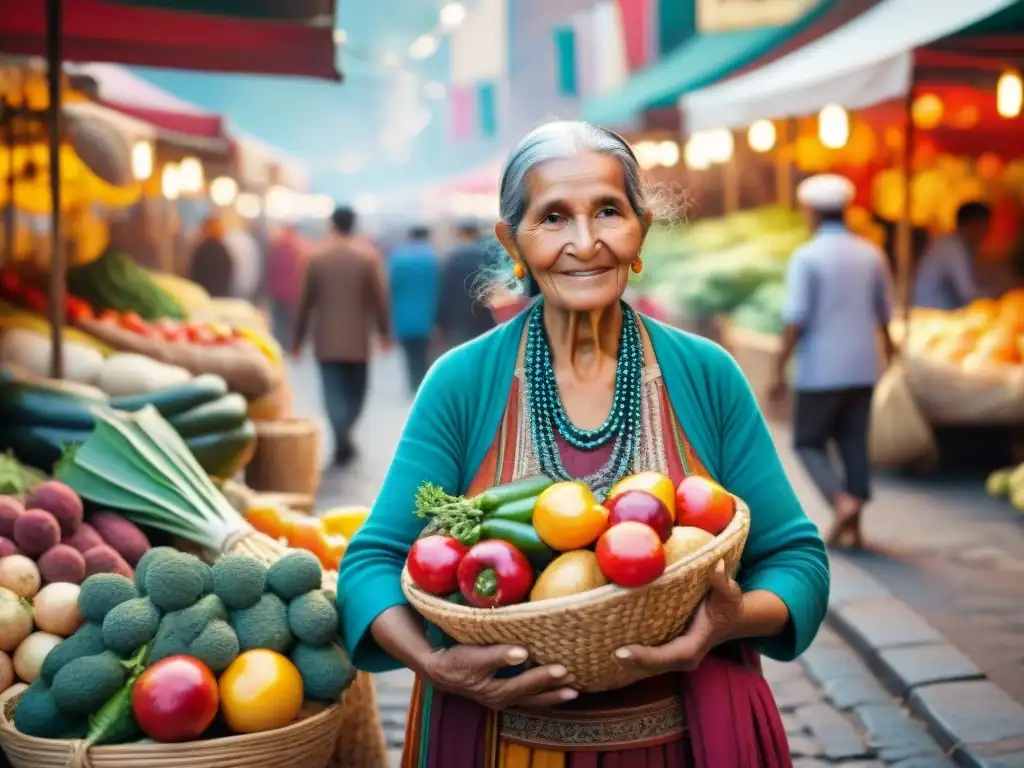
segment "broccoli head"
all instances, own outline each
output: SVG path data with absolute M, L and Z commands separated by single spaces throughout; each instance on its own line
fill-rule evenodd
M 265 590 L 267 571 L 263 564 L 252 558 L 242 555 L 231 555 L 217 561 L 212 568 L 214 593 L 231 609 L 242 609 L 251 607 L 259 600 Z
M 47 654 L 42 664 L 40 673 L 42 678 L 47 684 L 52 683 L 54 676 L 63 666 L 76 659 L 101 653 L 107 649 L 103 637 L 102 625 L 94 622 L 84 622 L 75 633 L 67 638 Z
M 320 588 L 322 579 L 322 567 L 320 562 L 312 553 L 302 550 L 295 550 L 282 557 L 270 566 L 267 573 L 267 587 L 282 600 L 289 601 L 312 590 Z
M 217 676 L 221 673 L 239 656 L 239 640 L 235 632 L 223 619 L 212 619 L 189 646 L 188 654 L 200 660 Z
M 81 586 L 78 603 L 79 609 L 83 617 L 88 621 L 101 624 L 110 610 L 122 603 L 139 597 L 136 587 L 130 579 L 118 574 L 103 573 L 94 575 L 85 580 Z
M 355 670 L 343 650 L 334 643 L 323 646 L 313 646 L 303 643 L 298 643 L 289 657 L 302 676 L 304 694 L 307 699 L 321 702 L 336 703 L 343 692 L 354 680 Z
M 157 632 L 161 620 L 162 614 L 149 598 L 137 598 L 120 604 L 108 613 L 102 624 L 103 639 L 107 648 L 123 656 L 129 656 L 141 646 L 153 640 Z
M 202 563 L 196 557 L 177 552 L 172 555 L 164 555 L 150 563 L 146 571 L 145 581 L 146 593 L 157 607 L 165 611 L 175 611 L 183 609 L 197 602 L 203 593 L 203 576 Z
M 181 610 L 166 614 L 161 620 L 150 650 L 149 660 L 150 664 L 172 655 L 189 654 L 189 647 L 210 623 L 216 620 L 225 620 L 227 613 L 222 601 L 214 595 L 207 595 L 194 604 Z
M 145 552 L 139 560 L 135 567 L 135 573 L 134 580 L 140 595 L 146 595 L 145 582 L 147 571 L 151 564 L 167 556 L 175 556 L 181 554 L 178 550 L 167 546 L 161 546 L 152 548 Z
M 287 608 L 282 600 L 274 594 L 265 593 L 256 604 L 248 608 L 231 611 L 228 617 L 228 622 L 236 632 L 241 652 L 259 648 L 285 653 L 291 645 L 293 639 L 288 624 Z
M 339 619 L 337 610 L 334 604 L 322 590 L 314 590 L 292 600 L 288 607 L 288 621 L 291 632 L 301 642 L 315 646 L 321 646 L 332 642 L 339 632 Z
M 37 679 L 22 695 L 14 714 L 14 724 L 16 729 L 25 735 L 53 739 L 80 739 L 85 737 L 89 726 L 86 718 L 73 715 L 59 709 L 50 689 L 43 680 Z
M 202 574 L 203 584 L 203 595 L 213 594 L 214 590 L 213 573 L 211 566 L 204 562 L 200 561 L 200 566 Z
M 94 713 L 121 688 L 125 681 L 127 672 L 121 658 L 110 650 L 99 654 L 79 658 L 69 662 L 58 671 L 54 677 L 51 692 L 58 708 L 63 711 L 75 715 L 87 716 Z

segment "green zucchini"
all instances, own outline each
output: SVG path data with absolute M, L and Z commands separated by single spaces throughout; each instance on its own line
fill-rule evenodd
M 84 442 L 90 435 L 93 429 L 69 429 L 47 426 L 5 426 L 0 431 L 0 448 L 12 451 L 17 460 L 24 465 L 52 474 L 54 465 L 62 456 L 65 446 L 69 444 L 78 445 Z
M 485 512 L 492 512 L 502 505 L 507 503 L 537 496 L 545 489 L 553 484 L 552 480 L 545 476 L 535 476 L 512 483 L 491 488 L 478 495 L 475 500 L 478 504 L 480 509 Z
M 138 411 L 148 405 L 153 405 L 162 416 L 168 419 L 228 394 L 228 387 L 223 378 L 210 374 L 203 374 L 186 383 L 153 392 L 112 398 L 109 405 L 118 410 L 132 412 Z
M 94 425 L 94 418 L 89 408 L 97 405 L 106 405 L 107 400 L 31 384 L 16 382 L 0 387 L 0 421 L 6 425 L 59 427 L 58 428 L 91 430 Z
M 542 541 L 533 524 L 489 517 L 481 523 L 481 535 L 483 539 L 497 539 L 505 541 L 513 545 L 523 553 L 538 572 L 549 564 L 555 557 L 554 551 Z
M 201 466 L 209 475 L 225 479 L 233 477 L 242 469 L 256 440 L 255 424 L 247 419 L 243 424 L 236 428 L 225 432 L 205 434 L 186 439 L 186 443 Z
M 536 496 L 505 503 L 489 514 L 490 518 L 509 520 L 524 523 L 531 523 L 534 509 L 537 500 Z
M 211 433 L 221 433 L 240 427 L 247 419 L 248 402 L 241 394 L 230 393 L 215 400 L 210 401 L 170 418 L 170 423 L 181 436 L 186 438 Z

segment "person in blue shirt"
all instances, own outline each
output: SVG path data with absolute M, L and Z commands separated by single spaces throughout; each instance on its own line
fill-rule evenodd
M 392 314 L 392 330 L 405 355 L 410 389 L 415 394 L 429 367 L 430 338 L 436 322 L 440 273 L 439 259 L 430 241 L 430 230 L 425 227 L 415 227 L 410 231 L 408 241 L 393 251 L 388 261 Z
M 888 329 L 893 307 L 892 281 L 885 255 L 875 244 L 849 231 L 844 224 L 844 211 L 855 193 L 852 183 L 842 176 L 827 174 L 807 178 L 798 189 L 798 199 L 806 210 L 815 233 L 813 239 L 795 251 L 787 267 L 784 341 L 778 358 L 773 396 L 780 397 L 786 389 L 785 378 L 788 360 L 796 352 L 794 445 L 810 477 L 835 510 L 835 523 L 828 539 L 833 547 L 850 538 L 854 546 L 861 546 L 860 519 L 862 508 L 871 495 L 868 437 L 873 390 L 880 373 L 879 336 L 883 341 L 887 359 L 895 350 Z M 844 472 L 838 473 L 830 458 L 829 449 L 834 443 Z
M 991 219 L 991 210 L 986 204 L 979 202 L 968 202 L 958 209 L 956 219 L 956 231 L 949 235 L 938 238 L 931 244 L 919 263 L 915 280 L 914 305 L 950 311 L 964 307 L 979 296 L 973 272 L 973 261 L 989 230 Z

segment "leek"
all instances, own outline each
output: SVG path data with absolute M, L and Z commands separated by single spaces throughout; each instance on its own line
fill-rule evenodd
M 221 551 L 231 538 L 250 529 L 248 525 L 211 481 L 180 436 L 151 405 L 135 413 L 126 413 L 103 407 L 94 407 L 95 428 L 85 442 L 65 452 L 57 465 L 55 476 L 90 502 L 120 511 L 135 523 L 161 530 L 213 550 Z

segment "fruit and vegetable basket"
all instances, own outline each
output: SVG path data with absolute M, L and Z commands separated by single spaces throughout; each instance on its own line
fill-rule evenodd
M 510 643 L 526 647 L 532 663 L 565 665 L 568 684 L 584 692 L 610 691 L 638 680 L 613 658 L 617 648 L 632 644 L 659 645 L 679 635 L 707 591 L 710 578 L 720 560 L 735 574 L 749 532 L 750 514 L 745 504 L 715 483 L 698 475 L 685 478 L 676 489 L 667 477 L 646 471 L 623 479 L 600 504 L 588 487 L 580 482 L 553 483 L 543 476 L 492 489 L 470 499 L 449 496 L 436 486 L 424 485 L 417 496 L 417 514 L 434 519 L 411 548 L 402 577 L 403 590 L 413 607 L 433 625 L 458 642 L 474 644 Z

